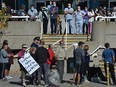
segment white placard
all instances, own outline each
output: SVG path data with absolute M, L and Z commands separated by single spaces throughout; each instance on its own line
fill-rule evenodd
M 24 56 L 24 58 L 20 58 L 19 61 L 21 64 L 27 71 L 30 75 L 36 71 L 40 66 L 38 64 L 29 53 L 26 53 Z

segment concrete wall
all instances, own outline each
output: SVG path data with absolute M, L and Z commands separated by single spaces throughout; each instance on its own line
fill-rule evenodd
M 92 40 L 97 42 L 97 45 L 104 45 L 104 43 L 109 42 L 111 44 L 111 48 L 116 48 L 116 39 L 115 41 L 116 35 L 116 22 L 108 22 L 100 21 L 102 22 L 97 21 L 93 23 L 93 29 Z
M 22 44 L 24 43 L 28 45 L 29 47 L 30 45 L 33 41 L 33 38 L 40 35 L 41 30 L 41 26 L 40 22 L 31 22 L 29 21 L 25 22 L 19 21 L 21 22 L 17 21 L 10 21 L 8 25 L 8 27 L 5 31 L 5 33 L 2 37 L 2 41 L 3 40 L 7 39 L 9 43 L 9 47 L 12 49 L 20 49 Z
M 93 24 L 93 30 L 92 37 L 92 41 L 85 42 L 86 45 L 89 45 L 89 49 L 90 47 L 89 52 L 91 53 L 93 51 L 100 45 L 104 46 L 104 43 L 109 42 L 111 44 L 111 48 L 116 48 L 116 22 L 109 22 L 99 21 L 95 21 Z M 73 52 L 72 52 L 74 48 L 72 46 L 71 48 L 67 50 L 67 55 L 68 57 L 72 57 L 73 56 Z

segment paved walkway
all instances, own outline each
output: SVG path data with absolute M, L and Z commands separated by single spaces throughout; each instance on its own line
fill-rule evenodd
M 60 85 L 62 86 L 59 87 L 107 87 L 106 82 L 96 83 L 92 82 L 88 83 L 84 83 L 81 85 L 77 86 L 70 84 L 73 82 L 70 80 L 73 76 L 73 74 L 64 74 L 64 78 L 66 79 L 64 79 L 66 82 Z M 13 78 L 7 81 L 0 81 L 0 87 L 22 87 L 20 83 L 20 78 L 19 80 L 20 74 L 19 70 L 18 72 L 12 73 L 11 74 L 11 75 Z M 28 83 L 27 87 L 36 87 L 38 86 L 34 86 Z M 112 87 L 116 87 L 116 86 L 109 86 Z M 40 86 L 43 87 L 45 86 Z

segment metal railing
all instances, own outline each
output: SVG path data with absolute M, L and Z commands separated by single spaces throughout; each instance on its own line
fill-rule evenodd
M 61 39 L 52 44 L 52 47 L 58 43 L 60 43 L 58 42 L 62 40 Z
M 64 50 L 66 50 L 70 49 L 73 45 L 74 46 L 73 44 L 71 45 Z
M 97 19 L 101 19 L 101 21 L 113 19 L 116 19 L 116 16 L 109 16 L 111 17 L 107 16 L 103 17 L 104 16 L 98 16 L 94 19 L 97 21 L 99 20 Z
M 67 48 L 67 28 L 68 30 L 67 26 L 68 28 L 67 23 L 67 19 L 66 22 L 66 30 L 65 41 L 65 51 Z
M 89 54 L 92 55 L 100 49 L 105 49 L 105 47 L 100 45 L 94 50 L 94 51 Z
M 22 18 L 26 20 L 27 22 L 30 17 L 28 16 L 0 16 L 0 18 L 4 18 L 7 17 L 13 19 L 22 19 Z M 37 19 L 38 17 L 39 16 L 34 17 Z

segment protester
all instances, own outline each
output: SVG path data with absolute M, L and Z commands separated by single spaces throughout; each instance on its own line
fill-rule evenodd
M 11 66 L 11 64 L 15 63 L 13 61 L 13 57 L 14 55 L 9 47 L 6 49 L 7 53 L 11 56 L 7 57 L 10 59 L 8 59 L 8 63 L 6 63 L 5 72 L 7 79 L 11 79 L 13 77 L 9 76 L 9 74 Z M 8 45 L 8 41 L 6 40 L 4 40 L 3 43 L 4 46 L 5 44 Z
M 64 71 L 64 60 L 66 57 L 66 52 L 64 46 L 64 41 L 62 39 L 59 43 L 59 45 L 56 50 L 55 55 L 55 56 L 57 63 L 56 67 L 57 67 L 58 72 L 60 76 L 60 80 L 62 84 L 63 81 L 63 77 Z
M 38 75 L 36 73 L 38 72 L 34 72 L 31 76 L 30 82 L 34 85 L 36 84 L 37 78 L 36 76 Z M 31 56 L 32 56 L 35 61 L 36 59 L 35 53 L 36 49 L 35 47 L 31 47 L 29 52 Z
M 85 62 L 82 63 L 84 64 L 82 64 L 84 68 L 83 69 L 84 82 L 89 82 L 87 76 L 88 78 L 88 73 L 90 60 L 90 54 L 88 53 L 89 47 L 90 46 L 86 45 L 84 46 L 85 56 L 85 60 L 84 58 Z
M 78 47 L 78 43 L 74 43 L 74 47 L 73 54 L 74 60 L 73 58 L 74 70 L 73 68 L 74 72 L 73 78 L 74 82 L 75 82 L 77 74 L 77 70 L 76 63 L 75 64 L 76 59 L 74 55 L 74 50 Z
M 50 15 L 51 27 L 51 34 L 55 33 L 56 35 L 57 25 L 57 21 L 58 11 L 58 7 L 56 6 L 56 2 L 54 0 L 53 5 L 50 9 Z
M 77 11 L 74 12 L 75 21 L 76 29 L 76 33 L 78 34 L 82 34 L 83 26 L 83 18 L 85 14 L 85 12 L 81 11 L 81 7 L 79 6 L 77 6 Z
M 115 59 L 115 55 L 114 51 L 110 48 L 110 44 L 109 43 L 105 43 L 104 45 L 106 48 L 103 52 L 102 54 L 104 63 L 105 73 L 107 77 L 107 61 L 109 63 L 109 67 L 108 65 L 109 71 L 110 73 L 112 78 L 113 84 L 116 84 L 116 80 L 114 70 Z
M 25 68 L 20 64 L 20 61 L 19 63 L 21 74 L 21 82 L 24 87 L 26 86 L 26 80 L 25 82 L 26 72 L 27 72 Z M 26 50 L 28 46 L 26 44 L 22 44 L 22 48 L 21 51 L 18 52 L 18 61 L 20 58 L 24 58 L 24 55 Z
M 54 64 L 55 60 L 55 55 L 52 49 L 51 45 L 48 45 L 48 50 L 50 57 L 47 61 L 48 65 L 48 69 L 52 69 L 52 65 Z
M 43 23 L 43 33 L 46 34 L 47 34 L 48 26 L 48 9 L 45 7 L 41 7 L 41 9 L 38 16 L 39 16 L 40 19 Z
M 40 37 L 35 37 L 33 40 L 33 44 L 32 42 L 31 47 L 35 47 L 37 49 L 39 47 L 39 43 Z
M 83 61 L 86 61 L 84 60 L 85 54 L 83 49 L 84 45 L 84 42 L 81 42 L 81 40 L 78 44 L 78 49 L 77 47 L 74 51 L 74 54 L 75 62 L 77 70 L 77 79 L 75 80 L 75 84 L 80 84 L 81 82 L 82 77 L 81 79 L 82 76 L 80 75 L 82 74 L 82 70 L 84 67 L 82 65 Z
M 35 59 L 38 64 L 39 64 L 40 68 L 38 70 L 38 74 L 37 78 L 38 76 L 38 81 L 36 82 L 38 86 L 41 86 L 41 74 L 43 71 L 45 85 L 47 87 L 48 85 L 48 78 L 47 77 L 48 73 L 48 69 L 47 60 L 50 56 L 48 50 L 43 46 L 43 42 L 41 40 L 39 46 L 35 52 Z
M 74 27 L 73 22 L 73 13 L 74 9 L 72 8 L 70 3 L 68 3 L 68 7 L 64 9 L 65 17 L 65 18 L 67 25 L 67 34 L 74 34 L 74 28 L 73 25 Z
M 35 51 L 36 51 L 36 50 L 39 46 L 40 41 L 39 43 L 40 39 L 40 37 L 35 37 L 33 40 L 33 42 L 30 47 Z M 35 85 L 38 78 L 37 75 L 38 77 L 38 72 L 37 70 L 34 74 L 35 76 L 34 77 L 36 78 L 32 78 L 36 80 L 35 81 L 33 80 L 34 81 L 33 84 L 35 83 Z M 36 55 L 32 53 L 33 57 L 34 56 Z
M 38 12 L 37 11 L 34 7 L 34 5 L 31 5 L 30 9 L 28 11 L 28 15 L 30 16 L 30 20 L 33 21 L 35 21 L 35 19 L 37 15 Z
M 8 67 L 8 65 L 7 65 L 9 61 L 9 56 L 10 58 L 11 54 L 8 54 L 6 50 L 8 49 L 8 44 L 3 44 L 2 48 L 0 52 L 1 56 L 0 54 L 1 58 L 0 56 L 0 79 L 7 80 L 9 79 L 7 75 L 8 75 L 7 70 L 6 70 Z

